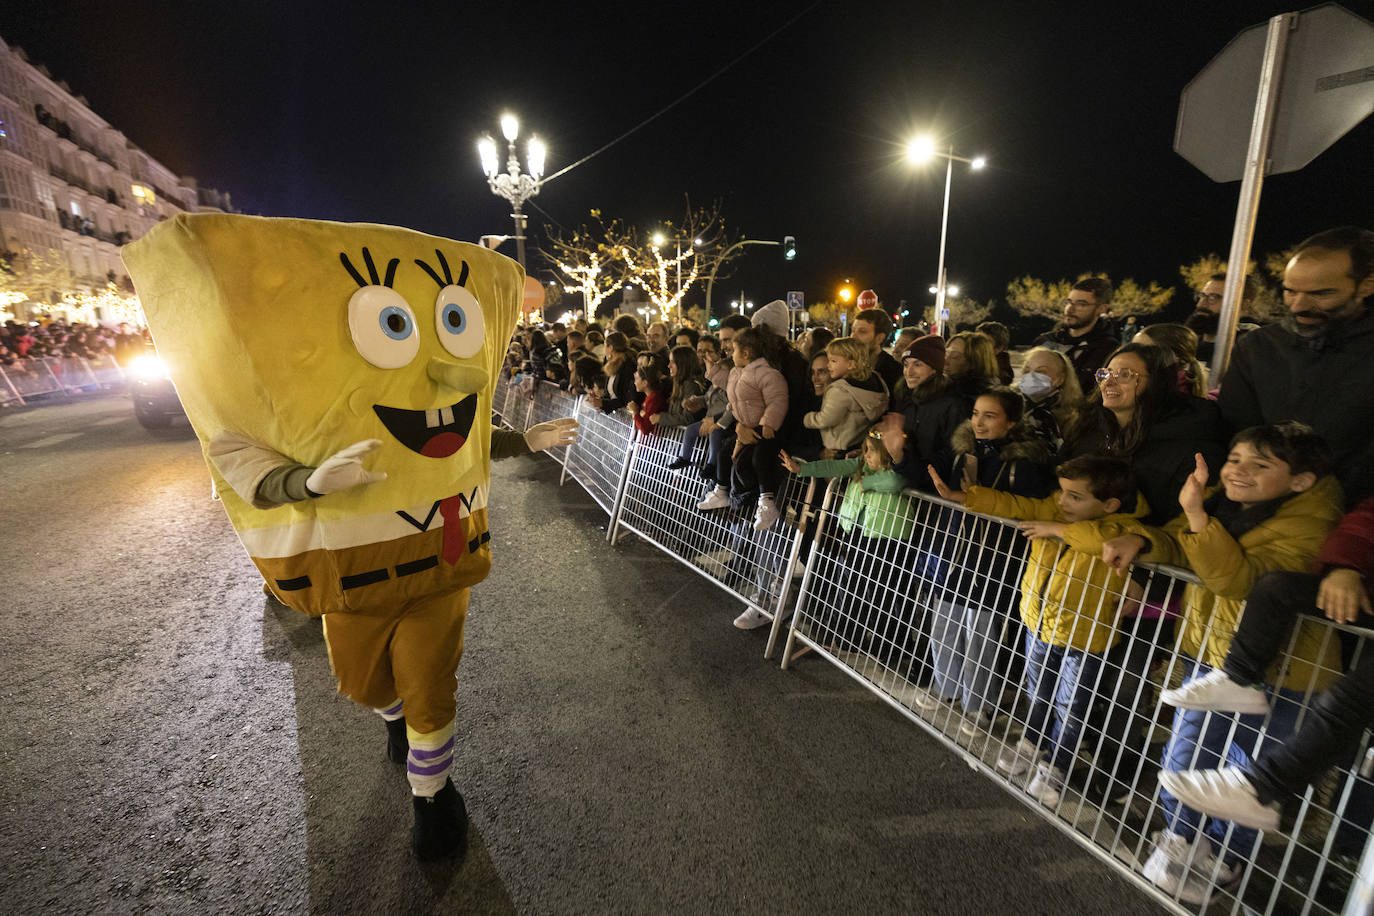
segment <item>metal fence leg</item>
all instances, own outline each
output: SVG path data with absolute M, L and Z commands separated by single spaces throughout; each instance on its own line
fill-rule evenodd
M 632 428 L 626 447 L 625 456 L 620 473 L 607 531 L 607 539 L 612 545 L 616 545 L 621 512 L 628 484 L 628 479 L 633 462 L 638 450 L 639 438 L 639 433 L 637 429 Z
M 787 606 L 787 598 L 805 534 L 807 523 L 811 516 L 811 501 L 814 496 L 817 478 L 811 478 L 805 491 L 798 515 L 798 527 L 791 546 L 787 563 L 781 572 L 783 583 L 779 591 L 769 636 L 764 655 L 765 660 L 770 660 L 785 618 L 784 610 Z
M 26 402 L 16 387 L 1 367 L 0 369 L 0 379 L 4 380 L 9 390 L 13 395 L 13 399 L 17 401 L 20 406 L 26 406 Z
M 569 467 L 572 460 L 572 451 L 579 445 L 576 438 L 564 451 L 559 482 L 560 487 L 565 484 L 570 474 Z M 574 402 L 573 417 L 578 420 L 580 426 L 585 396 L 579 395 Z
M 801 582 L 791 618 L 780 667 L 784 670 L 788 668 L 793 656 L 793 650 L 796 640 L 796 632 L 814 576 L 819 563 L 818 557 L 821 546 L 821 535 L 828 517 L 830 504 L 835 492 L 835 482 L 833 479 L 827 486 L 820 510 L 816 516 L 816 526 L 812 536 L 812 545 L 811 560 L 807 565 Z

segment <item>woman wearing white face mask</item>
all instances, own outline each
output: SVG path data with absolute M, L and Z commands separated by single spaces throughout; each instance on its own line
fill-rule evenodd
M 1083 400 L 1083 395 L 1074 369 L 1064 354 L 1038 346 L 1028 352 L 1022 364 L 1022 373 L 1017 386 L 1026 401 L 1026 412 L 1022 422 L 1036 436 L 1042 439 L 1056 452 L 1061 446 L 1064 432 L 1074 423 Z

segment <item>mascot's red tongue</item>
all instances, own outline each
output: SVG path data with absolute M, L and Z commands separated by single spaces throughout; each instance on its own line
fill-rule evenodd
M 439 458 L 448 457 L 457 452 L 465 442 L 464 437 L 456 433 L 445 431 L 437 434 L 426 441 L 420 452 L 424 457 Z
M 442 553 L 444 561 L 451 565 L 455 564 L 462 556 L 466 543 L 465 527 L 460 516 L 462 501 L 460 496 L 456 495 L 440 500 L 439 511 L 444 520 L 443 530 Z M 445 435 L 457 435 L 449 433 Z

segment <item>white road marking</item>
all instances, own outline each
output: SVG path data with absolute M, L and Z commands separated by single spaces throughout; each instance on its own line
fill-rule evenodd
M 80 437 L 82 433 L 77 432 L 52 435 L 35 441 L 19 447 L 21 448 L 36 449 L 58 444 L 64 442 Z

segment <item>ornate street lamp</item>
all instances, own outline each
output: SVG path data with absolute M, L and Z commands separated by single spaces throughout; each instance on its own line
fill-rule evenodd
M 492 193 L 512 202 L 518 262 L 525 268 L 525 237 L 526 217 L 523 212 L 523 202 L 537 195 L 542 185 L 547 148 L 537 137 L 531 136 L 527 146 L 527 170 L 522 172 L 515 145 L 519 129 L 518 119 L 514 115 L 506 114 L 501 117 L 501 130 L 508 143 L 508 156 L 505 172 L 500 172 L 496 142 L 489 134 L 484 134 L 478 143 L 482 168 Z

